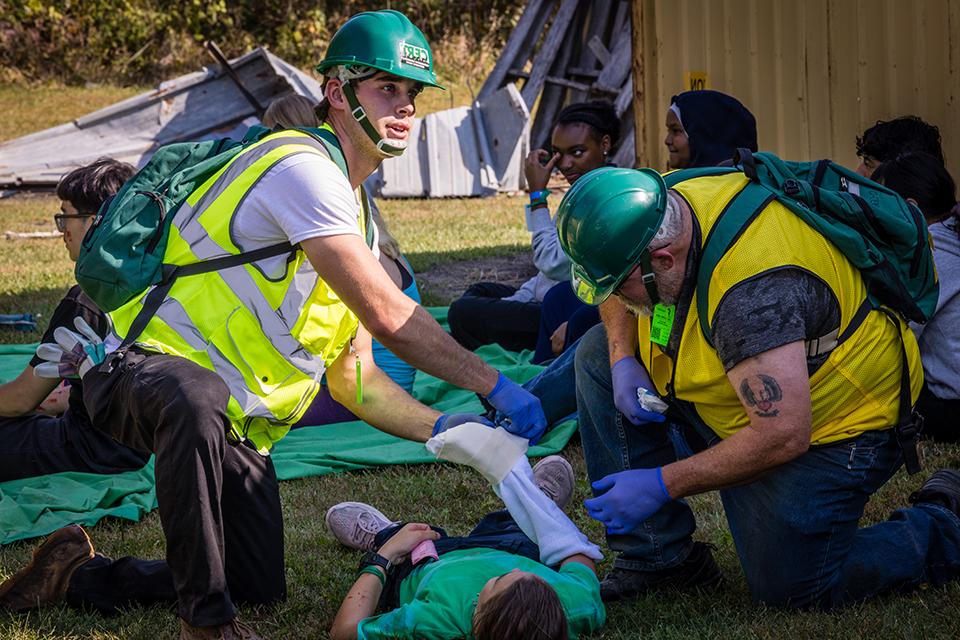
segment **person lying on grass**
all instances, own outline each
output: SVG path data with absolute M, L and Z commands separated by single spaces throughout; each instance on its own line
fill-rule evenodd
M 371 505 L 354 502 L 339 503 L 328 510 L 325 520 L 333 535 L 345 546 L 365 551 L 357 578 L 342 603 L 331 628 L 332 640 L 391 638 L 459 638 L 529 640 L 573 639 L 598 629 L 606 619 L 594 563 L 603 557 L 562 511 L 572 496 L 573 472 L 569 463 L 559 455 L 543 459 L 531 470 L 523 448 L 518 458 L 509 442 L 505 448 L 516 462 L 493 475 L 485 474 L 508 508 L 486 515 L 466 537 L 449 537 L 443 529 L 420 523 L 392 522 Z M 516 438 L 478 424 L 464 424 L 431 440 L 447 439 L 442 448 L 463 450 L 462 441 L 488 436 L 487 445 Z M 424 555 L 422 545 L 435 547 L 435 555 Z M 447 457 L 449 450 L 439 457 L 461 462 L 469 460 Z

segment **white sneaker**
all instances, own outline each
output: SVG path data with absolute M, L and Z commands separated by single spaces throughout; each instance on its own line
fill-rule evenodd
M 565 508 L 572 496 L 574 483 L 574 473 L 571 465 L 566 459 L 558 455 L 551 455 L 541 460 L 533 467 L 532 471 L 537 485 L 543 493 L 553 500 L 561 510 Z
M 327 527 L 338 541 L 347 547 L 365 551 L 373 550 L 375 536 L 379 531 L 393 523 L 382 513 L 373 507 L 364 503 L 356 502 L 343 502 L 330 507 L 325 514 L 325 522 Z

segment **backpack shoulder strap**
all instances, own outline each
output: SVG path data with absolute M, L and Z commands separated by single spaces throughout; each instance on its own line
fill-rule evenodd
M 750 182 L 735 196 L 727 204 L 705 239 L 698 269 L 696 291 L 698 317 L 703 334 L 708 344 L 712 345 L 710 326 L 708 321 L 709 297 L 709 286 L 714 270 L 727 251 L 762 210 L 776 198 L 776 194 L 761 185 Z
M 367 192 L 363 184 L 361 184 L 360 189 L 361 208 L 363 220 L 364 239 L 368 247 L 373 248 L 375 236 L 375 223 L 372 214 L 372 210 Z
M 341 146 L 336 136 L 328 124 L 320 127 L 297 128 L 297 130 L 309 135 L 321 143 L 331 160 L 335 163 L 345 176 L 349 177 L 349 171 Z
M 298 130 L 308 134 L 320 142 L 330 158 L 349 179 L 349 171 L 339 141 L 330 126 L 326 124 L 317 128 L 303 128 Z M 367 194 L 362 184 L 360 190 L 361 207 L 364 221 L 365 239 L 368 246 L 372 248 L 374 239 L 374 225 L 367 199 Z
M 701 167 L 671 171 L 663 175 L 664 181 L 668 189 L 684 181 L 702 177 L 710 177 L 724 175 L 731 173 L 738 172 L 739 169 L 732 167 L 713 167 Z

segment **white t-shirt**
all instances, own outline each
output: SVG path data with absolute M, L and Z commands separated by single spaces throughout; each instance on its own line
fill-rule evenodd
M 330 159 L 314 154 L 304 153 L 286 157 L 268 170 L 248 193 L 238 208 L 231 226 L 231 239 L 241 250 L 247 251 L 288 241 L 293 245 L 311 238 L 341 235 L 361 235 L 359 220 L 361 209 L 357 196 L 343 172 Z M 283 274 L 286 264 L 286 255 L 258 262 L 261 269 L 271 278 Z M 376 241 L 373 250 L 375 256 L 380 257 Z
M 265 173 L 242 201 L 233 219 L 230 231 L 233 242 L 244 252 L 289 241 L 292 245 L 311 238 L 341 235 L 361 235 L 359 220 L 361 209 L 357 196 L 343 172 L 330 159 L 314 154 L 303 153 L 284 158 Z M 286 273 L 287 255 L 281 255 L 257 262 L 262 272 L 270 278 L 280 278 Z M 121 343 L 114 332 L 105 341 L 106 351 L 113 352 Z M 374 225 L 373 253 L 379 260 L 378 235 Z

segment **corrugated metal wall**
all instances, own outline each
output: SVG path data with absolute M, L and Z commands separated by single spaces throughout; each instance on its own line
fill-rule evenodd
M 960 179 L 960 0 L 633 0 L 635 105 L 638 166 L 666 167 L 664 116 L 671 96 L 685 89 L 690 72 L 706 72 L 707 87 L 735 95 L 757 116 L 760 148 L 799 160 L 829 157 L 848 166 L 857 166 L 854 137 L 876 121 L 913 113 L 940 127 L 949 169 Z

